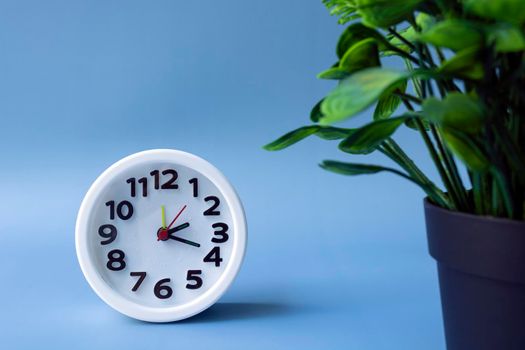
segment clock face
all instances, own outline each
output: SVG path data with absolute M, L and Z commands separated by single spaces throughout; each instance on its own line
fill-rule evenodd
M 183 152 L 170 150 L 156 150 L 135 154 L 117 163 L 106 171 L 94 184 L 83 202 L 77 222 L 77 251 L 83 272 L 93 288 L 108 304 L 129 316 L 149 321 L 170 321 L 188 317 L 208 307 L 224 292 L 237 272 L 244 253 L 245 231 L 244 215 L 238 199 L 230 185 L 218 170 L 202 159 Z

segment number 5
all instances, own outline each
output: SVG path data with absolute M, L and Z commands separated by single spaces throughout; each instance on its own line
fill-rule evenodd
M 189 281 L 193 281 L 196 283 L 194 284 L 187 284 L 186 287 L 188 289 L 198 289 L 202 286 L 203 282 L 202 278 L 197 275 L 202 275 L 202 270 L 188 270 L 187 273 L 187 280 Z

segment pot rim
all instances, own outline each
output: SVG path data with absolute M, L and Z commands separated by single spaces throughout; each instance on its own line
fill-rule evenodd
M 482 216 L 452 211 L 437 206 L 426 199 L 424 203 L 428 245 L 430 255 L 435 258 L 440 265 L 445 265 L 452 269 L 476 276 L 525 285 L 525 222 L 488 216 Z
M 427 206 L 431 207 L 435 210 L 438 210 L 449 215 L 453 215 L 459 217 L 469 218 L 471 220 L 473 219 L 483 221 L 496 221 L 502 223 L 512 224 L 523 225 L 525 224 L 525 220 L 517 220 L 506 218 L 499 217 L 488 215 L 480 215 L 452 210 L 444 208 L 435 204 L 430 201 L 429 197 L 424 197 L 424 206 L 427 207 Z

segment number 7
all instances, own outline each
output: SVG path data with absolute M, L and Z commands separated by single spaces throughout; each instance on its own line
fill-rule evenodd
M 130 276 L 135 277 L 139 277 L 138 281 L 136 283 L 133 287 L 132 290 L 133 292 L 137 291 L 140 286 L 144 280 L 147 274 L 146 272 L 130 272 Z

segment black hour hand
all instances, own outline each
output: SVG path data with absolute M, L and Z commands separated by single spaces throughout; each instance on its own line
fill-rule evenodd
M 168 234 L 170 235 L 176 232 L 184 229 L 190 226 L 190 224 L 191 223 L 188 222 L 184 223 L 168 230 Z

